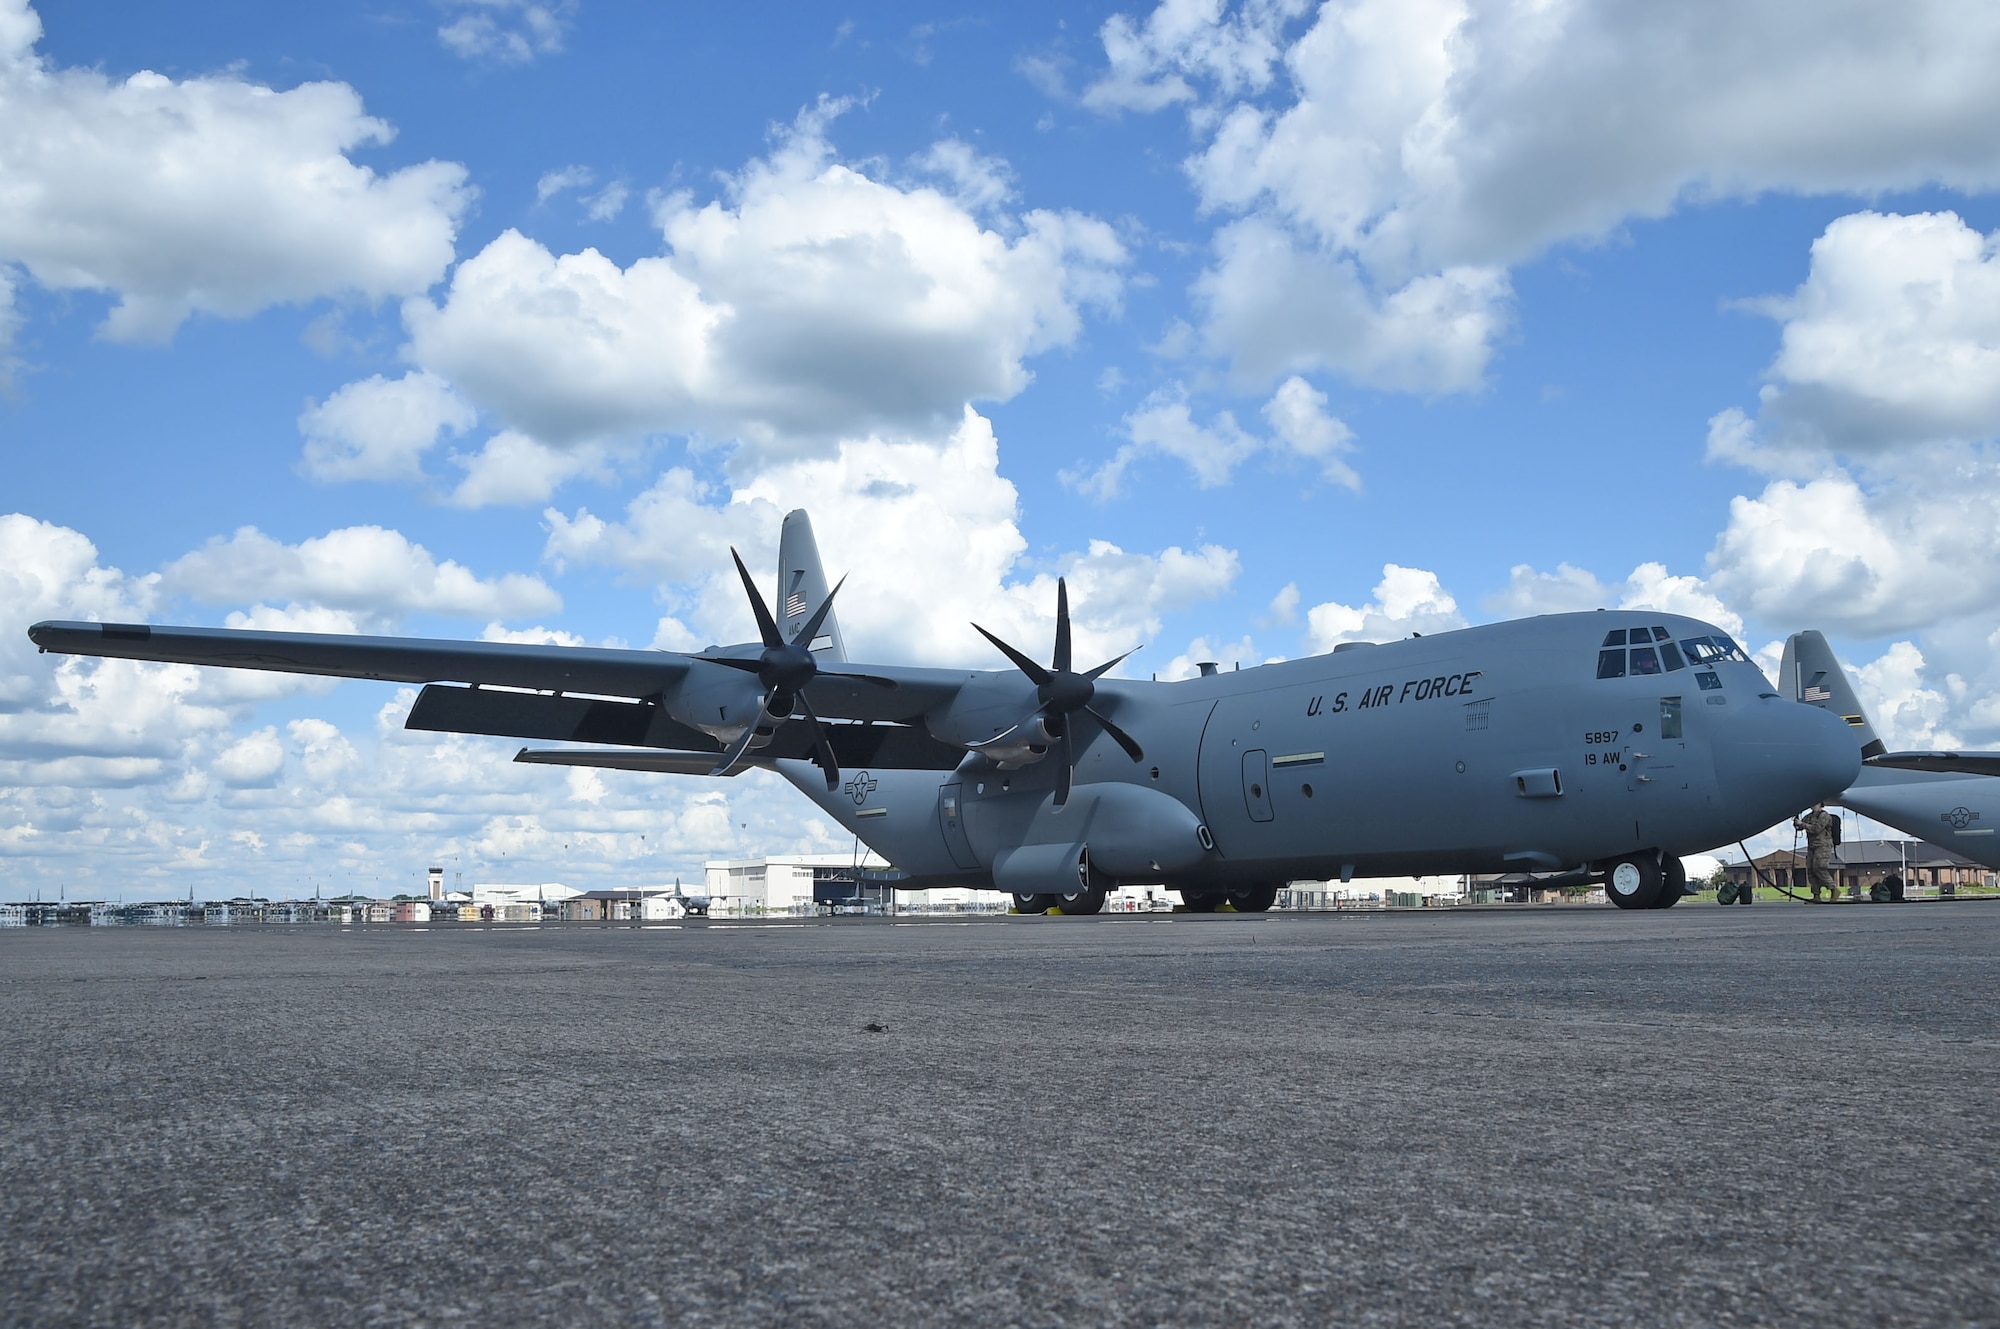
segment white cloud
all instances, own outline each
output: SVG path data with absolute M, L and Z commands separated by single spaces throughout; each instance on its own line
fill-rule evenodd
M 1206 637 L 1195 637 L 1186 649 L 1167 663 L 1157 674 L 1160 681 L 1175 681 L 1199 676 L 1202 663 L 1215 664 L 1219 670 L 1232 670 L 1247 665 L 1253 666 L 1267 662 L 1256 649 L 1250 636 L 1246 635 L 1237 642 L 1212 642 Z
M 621 267 L 594 250 L 560 256 L 511 229 L 457 268 L 442 302 L 415 298 L 404 305 L 409 357 L 518 434 L 547 449 L 572 450 L 664 432 L 743 442 L 740 465 L 827 448 L 844 436 L 950 427 L 968 401 L 1007 399 L 1027 385 L 1026 357 L 1076 339 L 1085 307 L 1115 308 L 1126 254 L 1108 225 L 1077 214 L 1035 211 L 1004 220 L 1005 232 L 982 225 L 961 199 L 927 187 L 897 187 L 835 161 L 824 126 L 846 103 L 827 103 L 804 113 L 767 156 L 728 180 L 725 199 L 698 206 L 681 194 L 655 204 L 668 252 Z M 980 206 L 996 206 L 1004 168 L 947 141 L 928 159 Z
M 1759 496 L 1732 499 L 1729 522 L 1710 555 L 1713 585 L 1747 613 L 1771 623 L 1870 637 L 1925 627 L 1953 617 L 1989 611 L 2000 602 L 2000 475 L 1991 459 L 1969 459 L 1937 476 L 1914 472 L 1866 491 L 1853 475 L 1838 469 L 1810 482 L 1772 481 Z
M 1625 580 L 1609 586 L 1592 573 L 1564 562 L 1552 573 L 1542 573 L 1526 563 L 1513 566 L 1507 588 L 1482 600 L 1482 608 L 1500 618 L 1587 611 L 1601 608 L 1650 609 L 1697 618 L 1740 637 L 1744 627 L 1742 618 L 1699 576 L 1670 574 L 1663 563 L 1641 563 Z
M 1468 623 L 1434 572 L 1385 563 L 1381 580 L 1374 589 L 1372 601 L 1357 607 L 1329 601 L 1315 606 L 1307 611 L 1309 649 L 1321 653 L 1344 641 L 1394 641 L 1418 632 L 1426 634 L 1461 628 Z
M 1877 660 L 1858 666 L 1847 666 L 1859 699 L 1884 744 L 1892 750 L 1948 749 L 1963 746 L 1963 740 L 1950 727 L 1955 698 L 1963 702 L 1966 691 L 1964 681 L 1954 674 L 1947 677 L 1942 691 L 1925 680 L 1926 662 L 1923 652 L 1909 641 L 1894 642 Z M 1986 727 L 1991 728 L 1996 717 L 1988 717 Z
M 1326 413 L 1327 395 L 1315 389 L 1303 379 L 1294 375 L 1283 382 L 1261 411 L 1274 431 L 1275 441 L 1293 453 L 1317 464 L 1326 480 L 1354 490 L 1360 489 L 1360 477 L 1341 457 L 1353 449 L 1353 433 L 1344 422 Z
M 454 16 L 437 31 L 446 48 L 462 58 L 506 64 L 527 64 L 539 55 L 559 53 L 563 48 L 565 32 L 576 10 L 575 0 L 555 0 L 554 4 L 533 0 L 442 0 L 443 7 Z
M 539 205 L 566 191 L 587 188 L 595 182 L 595 173 L 588 167 L 575 164 L 544 173 L 537 181 L 535 202 Z
M 267 787 L 274 784 L 284 765 L 285 751 L 274 727 L 265 727 L 243 737 L 222 750 L 211 763 L 210 771 L 230 788 Z
M 1130 440 L 1094 471 L 1064 471 L 1060 477 L 1065 483 L 1105 501 L 1117 496 L 1132 465 L 1150 455 L 1170 456 L 1187 464 L 1202 489 L 1227 484 L 1240 464 L 1261 452 L 1300 458 L 1314 463 L 1327 481 L 1358 490 L 1359 477 L 1341 456 L 1352 451 L 1352 433 L 1342 421 L 1325 413 L 1327 397 L 1296 376 L 1285 381 L 1261 410 L 1274 432 L 1269 440 L 1245 432 L 1230 411 L 1219 411 L 1206 426 L 1195 422 L 1182 387 L 1153 394 L 1123 421 Z
M 1283 25 L 1307 9 L 1306 0 L 1260 0 L 1230 14 L 1223 0 L 1165 0 L 1141 23 L 1119 13 L 1106 20 L 1099 33 L 1107 58 L 1107 73 L 1085 88 L 1083 104 L 1098 111 L 1155 111 L 1197 98 L 1191 79 L 1212 83 L 1223 98 L 1268 88 L 1281 55 Z
M 318 481 L 421 478 L 421 457 L 444 433 L 461 434 L 476 423 L 476 414 L 441 378 L 423 371 L 413 371 L 394 381 L 378 375 L 345 385 L 322 402 L 310 402 L 297 423 L 306 440 L 302 461 L 307 474 Z
M 1870 0 L 1838 0 L 1815 8 L 1809 23 L 1784 5 L 1547 4 L 1523 0 L 1330 0 L 1295 37 L 1288 26 L 1296 6 L 1167 0 L 1142 21 L 1119 14 L 1102 28 L 1107 71 L 1085 95 L 1100 110 L 1188 106 L 1197 146 L 1185 165 L 1205 212 L 1244 219 L 1224 227 L 1204 290 L 1209 345 L 1249 378 L 1325 366 L 1373 384 L 1429 391 L 1471 387 L 1505 320 L 1505 269 L 1564 241 L 1600 239 L 1631 218 L 1664 216 L 1687 202 L 1785 191 L 1873 193 L 1934 183 L 1974 191 L 2000 184 L 2000 142 L 1989 130 L 2000 111 L 2000 10 L 1931 0 L 1886 9 Z M 1367 331 L 1413 281 L 1458 272 L 1452 286 L 1409 299 L 1399 323 L 1415 361 L 1390 349 L 1371 351 Z
M 615 219 L 623 210 L 631 194 L 630 186 L 625 181 L 613 181 L 598 193 L 585 199 L 585 215 L 588 220 L 603 222 Z
M 1162 615 L 1222 593 L 1238 573 L 1237 555 L 1214 545 L 1134 554 L 1102 540 L 1048 561 L 1030 574 L 1021 565 L 1027 546 L 1018 526 L 1018 493 L 998 471 L 998 445 L 989 421 L 967 408 L 956 430 L 940 442 L 873 437 L 842 442 L 833 456 L 807 457 L 772 466 L 727 494 L 705 488 L 686 470 L 671 470 L 629 506 L 622 522 L 549 510 L 549 557 L 557 563 L 597 562 L 625 569 L 663 586 L 680 616 L 662 621 L 663 645 L 691 642 L 684 619 L 709 633 L 698 640 L 748 640 L 755 632 L 727 551 L 734 544 L 754 571 L 773 566 L 783 512 L 808 506 L 829 576 L 852 573 L 837 608 L 850 651 L 863 658 L 992 665 L 993 649 L 969 627 L 976 620 L 1033 655 L 1046 655 L 1052 640 L 1056 575 L 1068 577 L 1078 656 L 1107 659 L 1158 632 Z
M 1836 219 L 1813 244 L 1809 276 L 1792 295 L 1755 302 L 1752 306 L 1783 321 L 1781 350 L 1767 373 L 1756 420 L 1729 409 L 1710 422 L 1710 457 L 1803 477 L 1819 470 L 1829 452 L 1868 457 L 1924 444 L 1981 442 L 2000 436 L 2000 234 L 1981 236 L 1951 212 L 1902 216 L 1863 212 Z
M 391 140 L 390 126 L 364 114 L 358 93 L 343 83 L 308 83 L 281 93 L 227 74 L 175 81 L 147 70 L 116 83 L 97 70 L 58 68 L 34 51 L 41 22 L 23 0 L 0 0 L 0 231 L 0 263 L 17 263 L 46 289 L 104 291 L 118 298 L 102 330 L 121 340 L 165 340 L 193 312 L 240 317 L 275 304 L 346 294 L 374 300 L 420 292 L 439 279 L 452 259 L 456 227 L 471 198 L 461 165 L 432 161 L 381 175 L 347 154 Z
M 519 432 L 507 430 L 490 437 L 477 453 L 453 457 L 467 472 L 449 499 L 457 507 L 476 508 L 500 504 L 524 504 L 547 500 L 561 483 L 579 473 L 596 469 L 602 459 L 599 449 L 585 447 L 564 451 L 549 447 Z
M 398 532 L 375 526 L 356 526 L 286 545 L 249 526 L 175 561 L 164 570 L 165 588 L 209 603 L 238 604 L 256 600 L 291 600 L 294 615 L 301 605 L 344 613 L 352 618 L 332 620 L 382 628 L 415 611 L 473 618 L 508 618 L 550 612 L 560 607 L 560 598 L 539 578 L 514 573 L 483 580 L 453 560 L 440 561 Z

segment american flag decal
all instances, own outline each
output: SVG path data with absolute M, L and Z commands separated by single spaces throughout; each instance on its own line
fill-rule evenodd
M 807 612 L 807 606 L 804 597 L 796 593 L 792 593 L 786 600 L 785 613 L 787 618 L 802 616 Z
M 1803 700 L 1808 703 L 1825 702 L 1832 698 L 1829 689 L 1820 686 L 1808 685 L 1804 691 Z

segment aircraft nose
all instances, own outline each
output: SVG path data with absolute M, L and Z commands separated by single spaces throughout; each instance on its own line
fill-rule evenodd
M 1767 695 L 1734 712 L 1716 734 L 1714 752 L 1718 783 L 1726 804 L 1750 815 L 1765 826 L 1820 801 L 1833 799 L 1853 782 L 1860 770 L 1860 746 L 1849 727 L 1840 718 L 1818 708 Z

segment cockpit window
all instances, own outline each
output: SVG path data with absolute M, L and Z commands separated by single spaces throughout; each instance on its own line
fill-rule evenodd
M 1615 629 L 1608 632 L 1602 644 L 1605 647 L 1624 646 L 1626 642 L 1626 629 Z
M 1600 679 L 1619 678 L 1625 675 L 1626 655 L 1622 648 L 1600 650 L 1596 677 Z M 1622 636 L 1622 629 L 1618 635 Z
M 1708 665 L 1719 659 L 1726 658 L 1724 653 L 1717 648 L 1711 638 L 1703 636 L 1681 640 L 1681 647 L 1690 661 L 1696 665 Z
M 1656 625 L 1652 629 L 1652 637 L 1657 642 L 1663 642 L 1668 641 L 1671 635 L 1665 627 Z
M 1656 651 L 1651 647 L 1642 647 L 1631 650 L 1631 674 L 1636 675 L 1653 675 L 1661 672 L 1660 665 Z
M 1685 662 L 1680 652 L 1673 642 L 1665 641 L 1658 647 L 1666 670 L 1670 671 L 1676 671 L 1685 667 Z
M 1748 656 L 1733 640 L 1726 636 L 1717 633 L 1714 638 L 1716 645 L 1723 653 L 1723 658 L 1735 662 L 1748 663 Z

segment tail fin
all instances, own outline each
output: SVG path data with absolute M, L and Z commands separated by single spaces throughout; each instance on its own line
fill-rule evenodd
M 788 513 L 783 521 L 780 547 L 777 622 L 788 641 L 826 598 L 828 587 L 808 514 L 801 508 Z M 828 613 L 815 640 L 806 644 L 823 663 L 844 663 L 847 659 L 836 610 Z
M 1786 642 L 1781 663 L 1779 686 L 1796 700 L 1825 709 L 1842 717 L 1855 731 L 1864 759 L 1886 752 L 1856 696 L 1849 680 L 1823 635 L 1815 629 L 1793 634 Z

